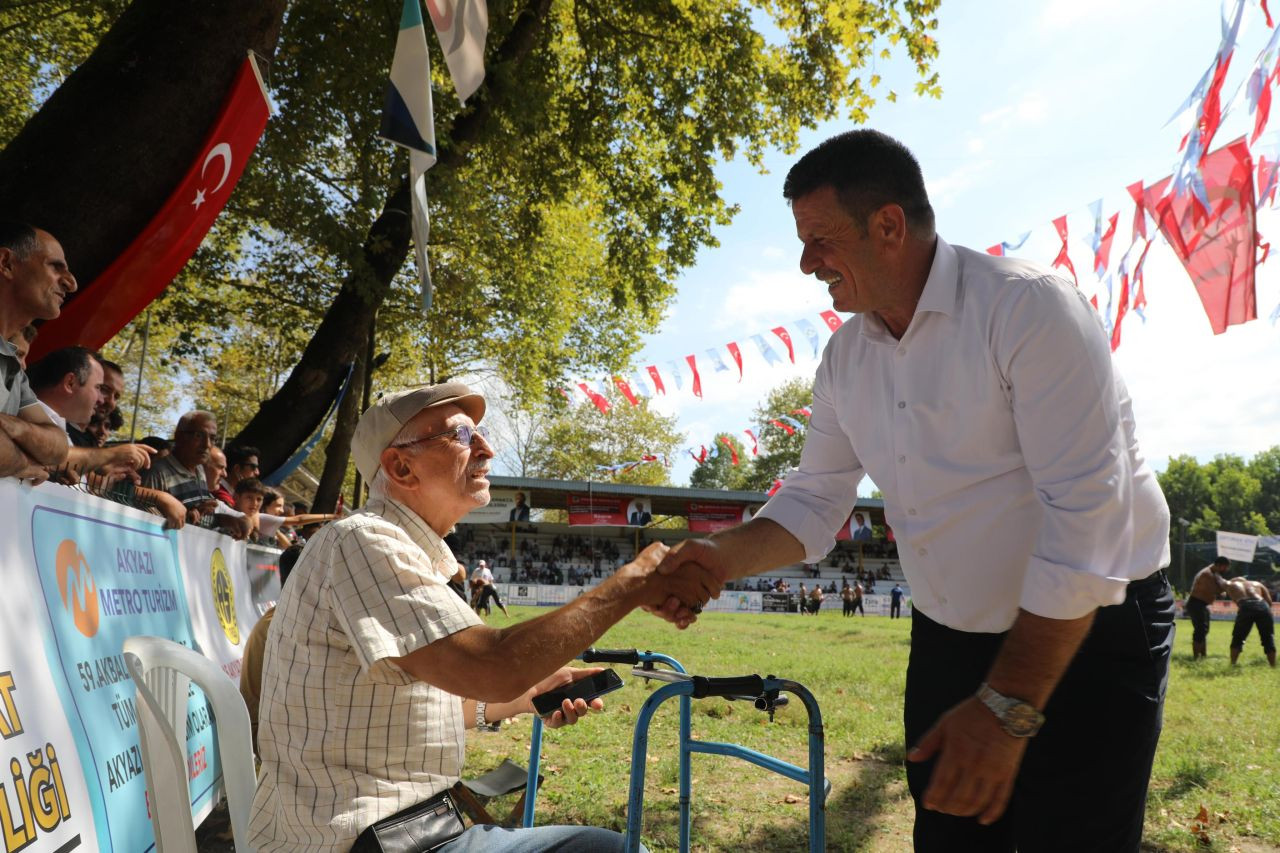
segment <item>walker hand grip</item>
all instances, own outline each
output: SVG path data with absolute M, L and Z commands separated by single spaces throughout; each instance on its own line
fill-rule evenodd
M 758 696 L 764 693 L 763 679 L 758 675 L 733 677 L 709 677 L 695 676 L 691 679 L 694 685 L 692 694 L 693 698 L 703 698 L 709 696 Z
M 583 662 L 590 663 L 598 662 L 628 664 L 636 665 L 640 662 L 640 653 L 635 649 L 603 649 L 589 648 L 582 653 L 580 657 Z

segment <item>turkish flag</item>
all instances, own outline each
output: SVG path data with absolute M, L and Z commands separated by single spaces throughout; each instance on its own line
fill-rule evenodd
M 721 436 L 719 439 L 721 443 L 727 446 L 731 455 L 731 464 L 736 467 L 739 463 L 739 459 L 732 441 L 728 436 Z
M 1215 334 L 1221 334 L 1230 326 L 1256 319 L 1255 264 L 1257 235 L 1252 159 L 1243 136 L 1206 156 L 1202 162 L 1203 181 L 1210 207 L 1206 216 L 1191 193 L 1181 197 L 1166 195 L 1172 177 L 1167 177 L 1146 190 L 1146 208 L 1154 213 L 1154 218 L 1192 279 Z
M 743 377 L 743 363 L 742 356 L 739 345 L 735 342 L 730 342 L 726 345 L 739 370 L 739 382 Z
M 780 338 L 786 346 L 788 355 L 791 363 L 795 363 L 794 349 L 791 337 L 788 331 L 783 326 L 775 328 L 771 331 Z
M 658 370 L 655 366 L 648 366 L 646 369 L 650 376 L 654 384 L 656 391 L 665 395 L 665 387 Z
M 691 354 L 685 358 L 691 370 L 693 377 L 692 391 L 694 395 L 701 399 L 702 392 L 699 373 L 697 368 L 695 356 Z
M 1065 215 L 1053 220 L 1053 224 L 1062 241 L 1062 245 L 1058 255 L 1053 262 L 1053 267 L 1065 266 L 1071 273 L 1076 286 L 1079 286 L 1078 279 L 1068 252 L 1068 232 L 1067 219 Z
M 198 248 L 230 196 L 262 134 L 270 114 L 269 100 L 251 56 L 242 64 L 218 118 L 182 180 L 150 222 L 116 260 L 69 301 L 58 317 L 43 324 L 29 356 L 33 363 L 46 353 L 75 344 L 98 350 L 165 290 Z
M 820 313 L 820 315 L 831 331 L 834 332 L 842 326 L 843 322 L 834 311 L 828 310 Z
M 626 399 L 633 407 L 638 405 L 638 400 L 627 382 L 623 378 L 615 376 L 613 379 L 616 386 Z

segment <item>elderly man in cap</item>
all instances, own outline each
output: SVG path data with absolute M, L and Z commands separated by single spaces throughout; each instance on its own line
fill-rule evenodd
M 654 571 L 667 549 L 654 544 L 608 580 L 559 609 L 503 629 L 489 628 L 447 585 L 459 565 L 442 539 L 459 519 L 489 501 L 488 470 L 493 451 L 481 426 L 486 401 L 462 384 L 448 383 L 385 395 L 363 414 L 352 438 L 352 455 L 372 494 L 365 509 L 324 528 L 308 544 L 283 591 L 266 643 L 258 737 L 262 763 L 251 823 L 251 844 L 260 851 L 335 851 L 379 849 L 371 834 L 388 820 L 420 821 L 424 812 L 448 809 L 447 791 L 461 776 L 466 730 L 533 711 L 532 697 L 599 671 L 563 666 L 635 607 L 657 608 L 672 594 L 695 612 L 720 589 L 714 578 L 697 566 L 665 577 Z M 594 851 L 621 849 L 621 835 L 591 827 L 505 828 L 481 825 L 463 832 L 459 822 L 450 831 L 424 838 L 424 851 L 459 832 L 441 851 Z M 550 726 L 567 725 L 603 703 L 566 702 L 546 720 Z

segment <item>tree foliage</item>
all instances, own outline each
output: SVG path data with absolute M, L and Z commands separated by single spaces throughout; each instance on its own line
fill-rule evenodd
M 616 4 L 571 0 L 490 0 L 486 83 L 464 108 L 456 101 L 436 40 L 431 38 L 439 163 L 429 174 L 435 301 L 424 318 L 405 259 L 408 243 L 403 186 L 406 157 L 376 136 L 401 3 L 397 0 L 292 0 L 267 80 L 278 109 L 229 206 L 194 261 L 156 307 L 156 322 L 179 331 L 166 339 L 171 362 L 186 364 L 201 405 L 222 413 L 262 447 L 268 468 L 313 430 L 353 360 L 361 380 L 375 313 L 378 349 L 392 357 L 373 377 L 374 390 L 475 372 L 497 375 L 526 403 L 544 401 L 558 378 L 574 371 L 621 368 L 673 297 L 676 276 L 736 211 L 722 199 L 713 168 L 722 160 L 741 155 L 758 165 L 769 149 L 794 150 L 800 130 L 841 115 L 862 122 L 881 84 L 874 63 L 902 50 L 919 71 L 918 94 L 939 95 L 932 32 L 939 0 L 714 0 Z M 0 79 L 21 81 L 0 128 L 0 144 L 78 62 L 124 3 L 29 0 L 0 20 L 18 44 L 42 44 L 34 57 L 0 55 Z M 206 30 L 217 26 L 224 4 L 182 8 Z M 133 156 L 144 163 L 166 140 L 139 138 Z M 135 0 L 128 12 L 172 12 L 154 0 Z
M 712 447 L 708 449 L 708 453 L 716 453 L 704 462 L 696 466 L 690 475 L 690 486 L 695 488 L 710 489 L 739 490 L 752 488 L 748 484 L 753 466 L 753 458 L 743 442 L 735 436 L 728 433 L 719 433 L 715 437 Z M 731 443 L 737 456 L 737 465 L 733 462 L 734 457 L 725 445 L 726 441 Z
M 1189 523 L 1186 532 L 1188 541 L 1213 541 L 1218 530 L 1270 536 L 1280 530 L 1276 507 L 1280 499 L 1280 445 L 1261 452 L 1248 462 L 1238 455 L 1224 454 L 1203 465 L 1188 454 L 1172 458 L 1158 478 L 1172 515 L 1171 536 L 1176 548 L 1181 518 Z
M 647 399 L 641 399 L 638 406 L 630 406 L 616 392 L 608 398 L 612 405 L 607 414 L 588 404 L 562 408 L 549 422 L 542 433 L 533 439 L 528 452 L 528 469 L 530 476 L 585 481 L 590 480 L 649 485 L 669 485 L 670 481 L 668 470 L 661 461 L 642 464 L 628 470 L 611 473 L 601 470 L 600 466 L 640 461 L 645 454 L 669 458 L 686 438 L 677 429 L 675 417 L 662 415 L 652 410 Z

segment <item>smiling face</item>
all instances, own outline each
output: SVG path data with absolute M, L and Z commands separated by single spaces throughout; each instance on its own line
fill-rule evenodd
M 835 189 L 830 186 L 825 186 L 794 200 L 792 207 L 798 236 L 803 245 L 800 266 L 805 275 L 813 275 L 826 285 L 836 311 L 861 313 L 882 310 L 890 304 L 890 295 L 884 283 L 885 275 L 877 243 L 867 229 L 867 223 L 857 223 L 841 204 Z
M 80 383 L 74 374 L 68 374 L 69 378 L 70 393 L 62 414 L 71 424 L 87 424 L 91 419 L 95 409 L 101 400 L 100 388 L 103 373 L 101 365 L 95 358 L 88 358 L 88 378 L 84 383 Z
M 37 247 L 20 259 L 11 249 L 0 249 L 0 278 L 5 279 L 10 290 L 8 300 L 13 308 L 13 315 L 5 321 L 17 324 L 15 330 L 35 319 L 49 320 L 57 317 L 66 298 L 77 289 L 77 283 L 68 266 L 61 245 L 49 233 L 36 229 Z

